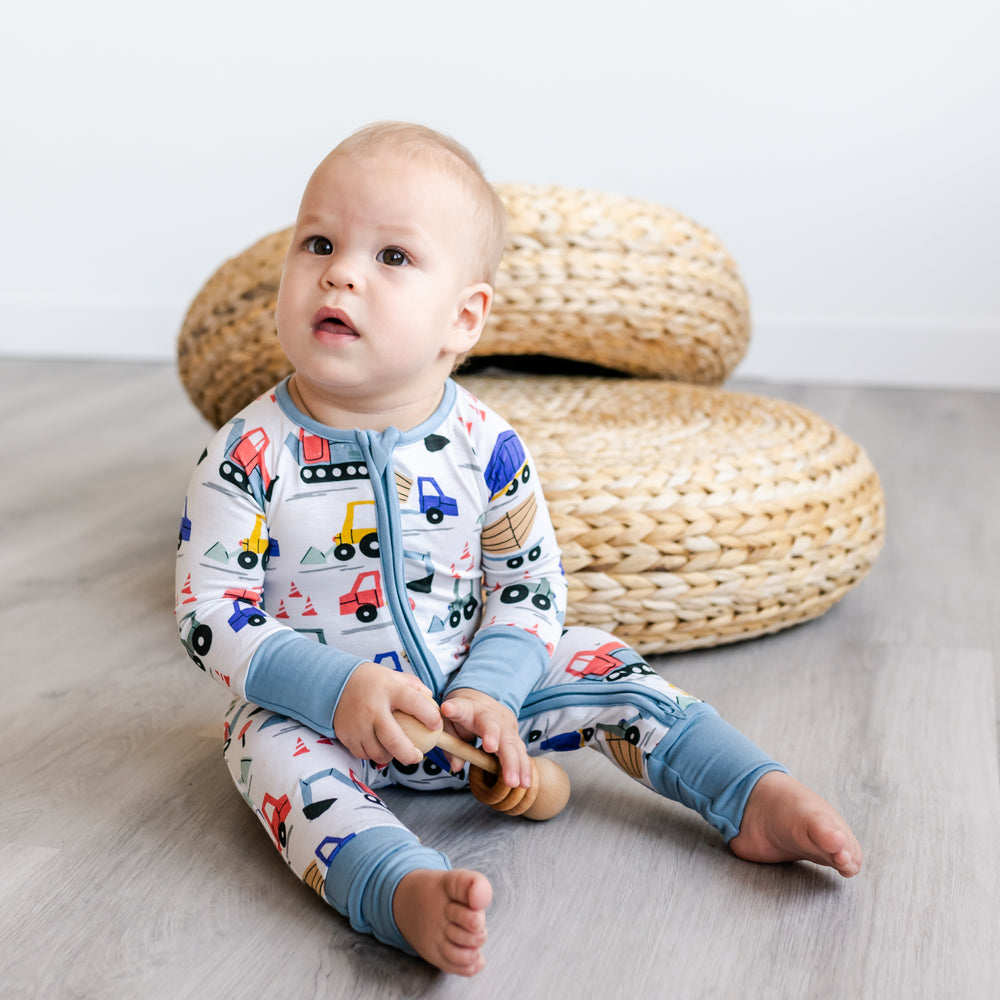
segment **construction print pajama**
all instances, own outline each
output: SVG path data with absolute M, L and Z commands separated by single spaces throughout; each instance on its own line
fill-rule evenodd
M 480 401 L 450 380 L 439 408 L 423 425 L 406 432 L 342 431 L 319 424 L 295 408 L 285 381 L 255 401 L 219 431 L 200 459 L 188 489 L 178 542 L 177 617 L 181 640 L 193 662 L 234 694 L 224 725 L 224 752 L 233 781 L 290 867 L 358 929 L 410 952 L 392 917 L 392 897 L 402 876 L 418 868 L 447 869 L 450 861 L 407 830 L 382 802 L 377 791 L 392 783 L 431 791 L 467 786 L 467 769 L 451 775 L 441 752 L 432 752 L 420 765 L 383 767 L 354 757 L 337 741 L 332 722 L 339 697 L 354 668 L 364 661 L 417 675 L 441 702 L 451 690 L 469 686 L 514 710 L 530 754 L 594 748 L 637 781 L 696 810 L 728 840 L 737 834 L 746 799 L 762 774 L 781 768 L 705 704 L 669 684 L 613 635 L 591 628 L 563 628 L 566 584 L 552 526 L 530 456 L 515 431 Z

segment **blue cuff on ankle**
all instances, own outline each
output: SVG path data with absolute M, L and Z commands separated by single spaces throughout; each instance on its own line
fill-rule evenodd
M 711 706 L 701 702 L 685 709 L 685 719 L 678 721 L 650 754 L 648 760 L 648 779 L 658 792 L 697 811 L 722 834 L 727 843 L 738 834 L 747 800 L 757 781 L 768 771 L 787 772 L 783 766 L 773 761 L 757 746 L 721 718 Z
M 451 870 L 450 862 L 444 854 L 421 845 L 415 835 L 401 827 L 387 826 L 366 829 L 344 841 L 331 859 L 324 890 L 327 901 L 337 910 L 348 917 L 353 928 L 361 933 L 370 933 L 379 940 L 412 955 L 417 954 L 402 936 L 394 920 L 392 905 L 395 892 L 400 880 L 408 873 L 418 869 Z

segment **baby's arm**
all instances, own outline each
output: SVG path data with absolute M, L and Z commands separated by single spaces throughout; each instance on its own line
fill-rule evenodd
M 483 749 L 498 756 L 501 765 L 504 783 L 509 787 L 529 787 L 531 782 L 531 764 L 526 748 L 519 734 L 517 719 L 512 710 L 488 695 L 471 688 L 458 688 L 451 691 L 441 707 L 441 713 L 454 732 L 465 740 L 478 736 L 482 742 Z
M 271 538 L 272 507 L 279 502 L 272 487 L 283 477 L 281 429 L 266 411 L 267 400 L 260 400 L 249 421 L 240 416 L 217 432 L 191 475 L 177 552 L 177 622 L 181 640 L 192 661 L 236 696 L 299 721 L 325 736 L 334 737 L 333 719 L 342 691 L 365 658 L 300 634 L 265 607 L 265 569 L 269 559 L 279 555 L 277 542 Z M 250 441 L 259 449 L 250 456 L 257 463 L 250 475 L 236 476 L 234 455 L 242 445 L 238 441 Z M 262 468 L 272 475 L 265 490 Z M 255 429 L 240 437 L 247 426 Z M 244 465 L 252 464 L 241 452 Z

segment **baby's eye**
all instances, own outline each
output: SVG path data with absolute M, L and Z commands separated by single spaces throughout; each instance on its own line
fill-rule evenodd
M 325 237 L 320 236 L 316 236 L 308 239 L 305 244 L 305 249 L 309 252 L 316 255 L 330 255 L 333 251 L 333 247 L 331 241 Z
M 396 267 L 401 266 L 409 262 L 408 258 L 404 251 L 396 247 L 387 247 L 380 251 L 376 256 L 377 261 L 386 265 Z

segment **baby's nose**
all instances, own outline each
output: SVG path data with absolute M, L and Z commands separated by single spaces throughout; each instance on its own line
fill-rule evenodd
M 330 287 L 339 287 L 353 290 L 358 286 L 360 277 L 355 266 L 345 256 L 333 259 L 324 272 L 323 281 Z

